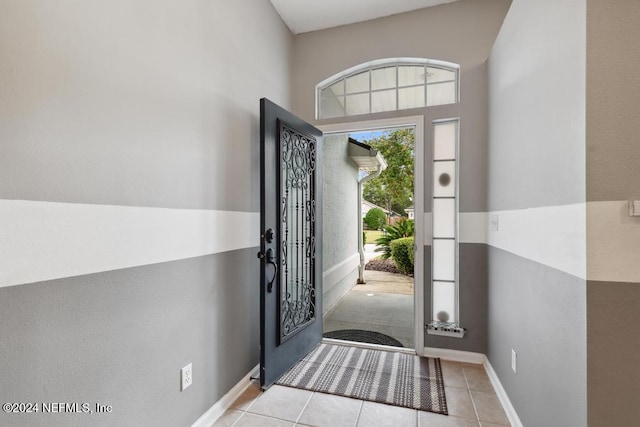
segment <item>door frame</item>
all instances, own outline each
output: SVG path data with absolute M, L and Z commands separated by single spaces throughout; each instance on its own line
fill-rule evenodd
M 424 123 L 425 117 L 421 115 L 409 116 L 322 125 L 315 125 L 325 135 L 352 133 L 386 128 L 415 127 L 414 185 L 415 239 L 416 249 L 414 265 L 414 337 L 415 350 L 418 355 L 424 356 L 424 297 L 425 293 L 424 258 L 425 232 L 430 229 L 430 224 L 425 229 L 424 170 L 425 141 L 424 130 Z

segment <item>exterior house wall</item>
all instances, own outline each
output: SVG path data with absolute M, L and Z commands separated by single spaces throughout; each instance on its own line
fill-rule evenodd
M 587 425 L 586 396 L 586 322 L 585 123 L 586 0 L 514 0 L 493 48 L 489 63 L 488 205 L 490 221 L 488 259 L 489 359 L 524 425 L 529 426 L 570 425 Z M 511 370 L 511 349 L 517 351 L 517 374 Z
M 425 115 L 425 159 L 417 159 L 425 166 L 424 183 L 418 188 L 425 193 L 425 212 L 431 211 L 432 121 L 438 119 L 460 117 L 460 195 L 461 227 L 477 213 L 486 212 L 486 191 L 487 75 L 486 60 L 511 0 L 462 0 L 457 2 L 355 24 L 297 35 L 294 39 L 293 62 L 293 107 L 296 114 L 317 125 L 405 116 Z M 327 78 L 353 66 L 377 59 L 399 57 L 415 57 L 443 60 L 460 64 L 460 86 L 461 98 L 459 104 L 315 121 L 315 85 Z M 481 352 L 486 353 L 486 305 L 465 298 L 461 303 L 461 320 L 469 335 L 463 339 L 425 335 L 426 346 Z M 486 274 L 482 262 L 485 250 L 483 238 L 462 240 L 460 253 L 471 258 L 460 261 L 461 291 L 482 299 L 486 298 Z M 431 318 L 429 282 L 425 294 L 426 319 Z M 426 246 L 426 279 L 430 278 L 430 247 Z M 430 244 L 430 235 L 425 237 L 425 242 Z
M 0 425 L 42 426 L 49 425 L 191 425 L 259 363 L 259 265 L 256 257 L 259 235 L 259 98 L 265 96 L 289 108 L 292 36 L 268 1 L 255 0 L 221 3 L 184 0 L 90 2 L 37 0 L 0 3 L 0 308 L 0 401 L 5 402 L 96 402 L 113 406 L 110 414 L 0 414 Z M 180 393 L 180 368 L 193 363 L 193 386 Z
M 358 170 L 356 166 L 348 157 L 348 135 L 324 136 L 323 155 L 323 258 L 323 312 L 328 312 L 356 283 L 358 276 L 359 257 L 358 246 L 358 207 L 359 197 L 357 189 L 358 175 Z
M 587 245 L 588 278 L 587 287 L 587 310 L 588 422 L 590 426 L 620 426 L 637 424 L 640 417 L 638 398 L 640 394 L 640 371 L 636 368 L 640 346 L 640 245 L 640 217 L 628 217 L 627 200 L 640 200 L 640 123 L 638 119 L 640 92 L 638 44 L 640 37 L 640 3 L 633 0 L 613 1 L 587 0 L 587 107 L 586 149 Z M 606 78 L 614 69 L 616 78 Z

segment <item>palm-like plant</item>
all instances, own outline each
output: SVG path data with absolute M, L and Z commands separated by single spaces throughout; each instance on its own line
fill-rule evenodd
M 391 258 L 391 243 L 392 241 L 400 238 L 413 236 L 415 229 L 413 220 L 406 219 L 402 219 L 394 225 L 389 225 L 384 228 L 385 234 L 376 240 L 377 247 L 374 251 L 382 252 L 381 258 L 386 259 Z

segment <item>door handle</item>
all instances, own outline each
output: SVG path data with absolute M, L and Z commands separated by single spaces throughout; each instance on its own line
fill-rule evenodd
M 265 252 L 261 252 L 263 251 L 257 253 L 258 258 L 263 259 L 266 264 L 274 266 L 274 271 L 272 279 L 268 282 L 267 287 L 267 292 L 271 293 L 273 288 L 273 284 L 277 276 L 278 268 L 277 261 L 274 256 L 274 252 L 272 248 L 270 248 Z

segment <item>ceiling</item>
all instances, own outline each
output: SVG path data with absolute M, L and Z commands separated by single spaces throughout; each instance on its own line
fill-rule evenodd
M 378 18 L 428 7 L 446 3 L 450 3 L 457 0 L 270 0 L 281 17 L 293 34 L 297 34 L 349 24 Z

